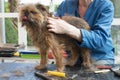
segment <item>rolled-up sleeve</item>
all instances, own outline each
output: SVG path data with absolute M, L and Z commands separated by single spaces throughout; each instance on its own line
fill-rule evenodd
M 88 31 L 88 30 L 81 29 L 80 32 L 81 30 L 82 38 L 82 42 L 77 42 L 81 47 L 85 47 L 90 49 L 94 49 L 92 50 L 97 49 L 98 49 L 102 47 L 106 44 L 107 44 L 107 39 L 108 41 L 111 36 L 110 34 L 111 30 L 111 24 L 113 20 L 114 12 L 113 14 L 114 10 L 113 12 L 114 9 L 113 6 L 109 5 L 108 4 L 106 8 L 106 5 L 105 8 L 101 9 L 101 10 L 100 14 L 96 16 L 95 24 L 92 26 L 91 25 L 91 30 Z
M 112 43 L 111 30 L 111 24 L 113 20 L 114 14 L 114 8 L 113 3 L 109 0 L 93 0 L 93 2 L 91 3 L 84 16 L 84 18 L 91 28 L 91 30 L 80 29 L 82 41 L 81 42 L 77 41 L 76 41 L 78 46 L 81 47 L 89 48 L 90 49 L 91 57 L 92 58 L 96 60 L 107 60 L 107 59 L 115 61 L 114 60 L 114 48 Z M 59 7 L 56 13 L 56 15 L 60 17 L 67 13 L 68 14 L 73 15 L 77 17 L 80 17 L 78 10 L 78 0 L 64 0 L 66 1 L 62 3 Z

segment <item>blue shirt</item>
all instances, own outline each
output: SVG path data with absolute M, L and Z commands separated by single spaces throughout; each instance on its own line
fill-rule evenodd
M 109 0 L 93 0 L 93 1 L 89 6 L 84 16 L 84 18 L 88 23 L 91 28 L 91 30 L 89 31 L 84 29 L 80 29 L 82 36 L 82 42 L 77 42 L 77 44 L 81 47 L 89 48 L 91 51 L 91 55 L 92 59 L 99 60 L 113 60 L 114 62 L 114 48 L 112 42 L 111 33 L 110 35 L 111 31 L 111 24 L 113 20 L 114 14 L 114 8 L 112 2 Z M 61 4 L 58 8 L 55 14 L 55 15 L 60 17 L 66 15 L 64 14 L 73 15 L 77 17 L 80 17 L 78 13 L 78 0 L 66 0 L 61 3 Z

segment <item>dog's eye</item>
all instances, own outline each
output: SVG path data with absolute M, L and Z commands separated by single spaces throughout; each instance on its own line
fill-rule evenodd
M 29 11 L 33 14 L 37 14 L 37 12 L 31 11 Z
M 25 10 L 22 10 L 22 12 L 25 12 Z

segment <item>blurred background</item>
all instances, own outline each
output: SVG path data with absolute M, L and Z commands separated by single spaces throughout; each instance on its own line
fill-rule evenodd
M 31 39 L 30 41 L 30 39 L 26 32 L 22 27 L 21 29 L 21 24 L 19 22 L 18 16 L 19 16 L 17 12 L 17 8 L 20 4 L 35 3 L 41 3 L 48 7 L 51 12 L 55 12 L 57 8 L 59 5 L 63 0 L 0 0 L 0 44 L 20 44 L 25 46 L 25 49 L 29 48 L 27 47 L 32 47 L 33 50 Z M 118 0 L 110 0 L 113 2 L 115 9 L 114 22 L 113 20 L 111 32 L 113 40 L 113 43 L 115 48 L 115 52 L 116 58 L 119 58 L 120 56 L 120 1 Z

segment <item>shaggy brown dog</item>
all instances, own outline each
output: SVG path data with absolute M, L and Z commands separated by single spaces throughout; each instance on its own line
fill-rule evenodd
M 88 49 L 84 48 L 82 48 L 76 45 L 76 40 L 72 38 L 67 35 L 61 35 L 49 32 L 46 26 L 47 26 L 47 19 L 48 15 L 49 17 L 51 16 L 48 11 L 43 5 L 39 4 L 33 5 L 35 4 L 30 4 L 26 5 L 23 5 L 20 10 L 20 20 L 23 26 L 25 25 L 26 29 L 32 40 L 34 45 L 39 49 L 41 57 L 40 64 L 34 68 L 38 69 L 42 69 L 46 67 L 47 62 L 47 58 L 46 56 L 49 49 L 51 49 L 55 58 L 56 62 L 56 64 L 57 70 L 62 72 L 64 69 L 64 60 L 62 55 L 61 50 L 70 50 L 72 55 L 68 62 L 67 61 L 66 65 L 73 66 L 76 62 L 79 56 L 81 56 L 83 61 L 82 65 L 83 64 L 86 67 L 90 67 L 91 64 L 90 59 L 90 54 Z M 75 26 L 78 28 L 81 28 L 89 30 L 90 28 L 86 22 L 82 19 L 71 16 L 63 16 L 62 19 Z

